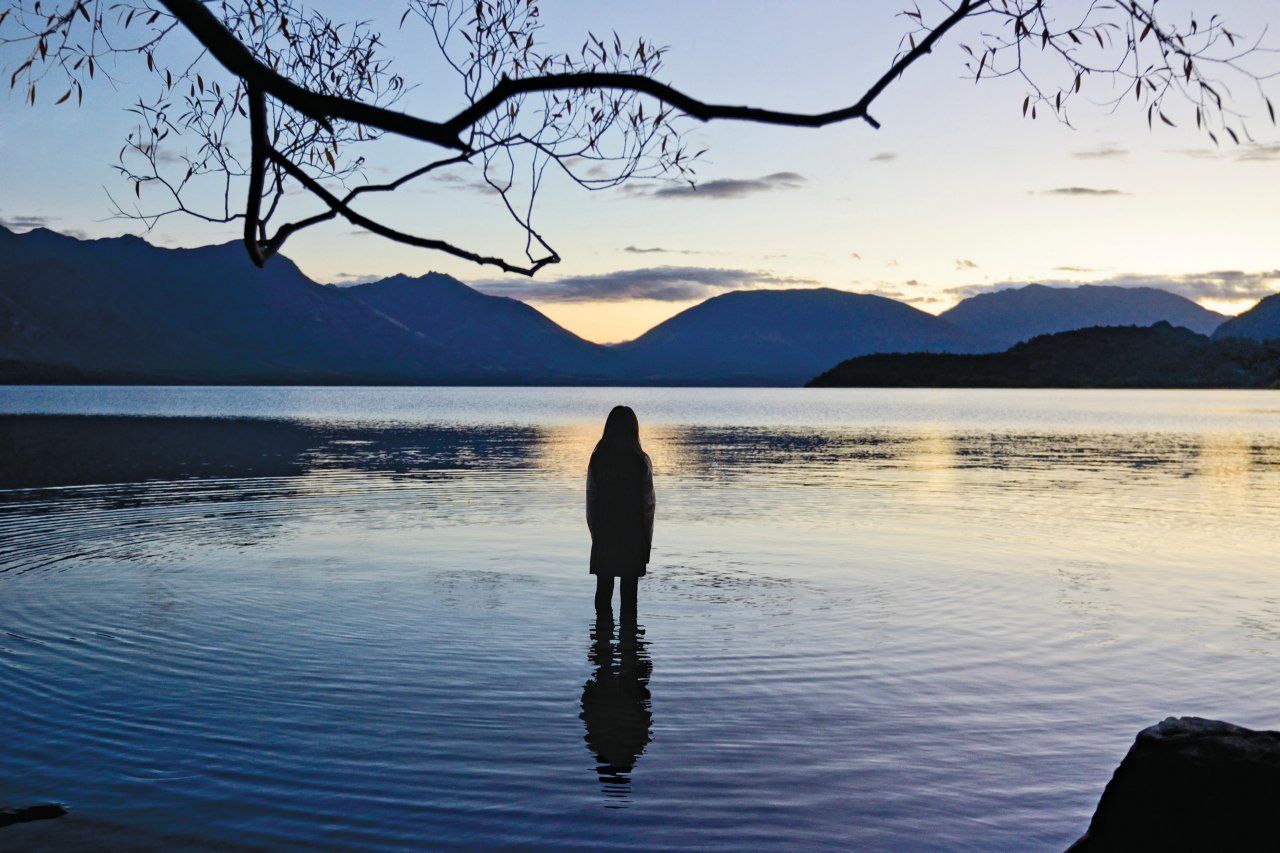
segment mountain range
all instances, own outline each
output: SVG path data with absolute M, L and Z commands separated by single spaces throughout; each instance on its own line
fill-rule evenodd
M 971 297 L 939 317 L 885 297 L 826 289 L 737 291 L 714 297 L 663 322 L 631 342 L 607 346 L 583 340 L 521 301 L 482 293 L 446 275 L 402 276 L 344 288 L 314 283 L 286 258 L 278 257 L 261 270 L 251 266 L 239 244 L 166 250 L 134 237 L 82 240 L 39 228 L 19 235 L 0 227 L 0 382 L 153 382 L 239 384 L 580 384 L 798 385 L 847 358 L 879 352 L 980 353 L 1002 350 L 1015 341 L 1082 325 L 1170 323 L 1221 336 L 1280 338 L 1280 297 L 1270 297 L 1246 314 L 1228 321 L 1182 297 L 1152 288 L 1101 287 L 1051 288 L 1035 285 Z
M 40 229 L 17 235 L 0 228 L 0 359 L 53 367 L 119 380 L 272 384 L 451 383 L 492 384 L 602 380 L 611 355 L 605 348 L 576 337 L 518 300 L 484 295 L 444 275 L 430 275 L 414 281 L 401 276 L 349 289 L 313 283 L 288 258 L 275 259 L 260 271 L 250 264 L 238 244 L 167 250 L 133 237 L 83 241 Z M 24 369 L 10 364 L 10 379 Z
M 888 351 L 981 352 L 986 343 L 935 316 L 895 300 L 879 296 L 824 289 L 736 291 L 713 297 L 667 320 L 632 341 L 614 347 L 629 358 L 625 367 L 633 381 L 690 384 L 801 384 L 816 373 L 851 355 Z
M 1186 328 L 1203 335 L 1209 335 L 1228 318 L 1179 295 L 1151 287 L 1125 287 L 1087 284 L 1069 288 L 1032 284 L 1023 287 L 984 293 L 967 298 L 939 316 L 972 335 L 984 339 L 993 349 L 1002 350 L 1041 335 L 1097 326 L 1148 326 L 1161 321 Z

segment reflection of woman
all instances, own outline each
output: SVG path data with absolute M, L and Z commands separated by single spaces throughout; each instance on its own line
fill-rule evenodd
M 586 510 L 588 526 L 592 536 L 590 572 L 597 577 L 596 610 L 602 613 L 610 610 L 615 577 L 621 579 L 621 609 L 625 618 L 636 613 L 638 579 L 645 575 L 651 547 L 655 506 L 651 461 L 640 445 L 638 422 L 633 409 L 616 405 L 608 416 L 603 433 L 592 454 L 588 468 Z
M 643 629 L 624 622 L 617 645 L 612 642 L 612 622 L 605 616 L 600 616 L 595 625 L 589 657 L 594 667 L 593 674 L 583 687 L 581 718 L 585 725 L 585 742 L 596 760 L 596 772 L 606 796 L 615 800 L 625 800 L 630 792 L 630 773 L 651 739 L 652 712 L 649 686 L 652 664 L 643 635 Z

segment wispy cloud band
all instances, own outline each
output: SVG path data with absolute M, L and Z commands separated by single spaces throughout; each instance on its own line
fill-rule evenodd
M 792 286 L 812 286 L 819 283 L 811 279 L 783 276 L 768 271 L 685 266 L 660 266 L 531 282 L 506 279 L 475 282 L 473 286 L 484 293 L 511 297 L 532 302 L 616 302 L 641 299 L 676 302 L 699 300 L 733 290 L 773 288 Z
M 946 293 L 961 298 L 1001 290 L 1020 287 L 1035 283 L 1053 287 L 1075 287 L 1085 284 L 1125 287 L 1151 287 L 1165 290 L 1195 300 L 1203 299 L 1229 301 L 1260 299 L 1273 294 L 1280 288 L 1280 270 L 1247 272 L 1239 270 L 1219 270 L 1205 272 L 1174 275 L 1125 273 L 1100 280 L 1086 282 L 1063 280 L 1019 281 L 969 285 L 949 289 Z
M 782 171 L 751 179 L 732 178 L 714 179 L 693 185 L 673 185 L 661 186 L 648 192 L 649 197 L 663 199 L 694 199 L 709 200 L 734 199 L 765 192 L 801 188 L 806 182 L 806 178 L 798 173 L 791 171 Z
M 1128 193 L 1112 188 L 1097 188 L 1078 186 L 1069 186 L 1038 191 L 1039 195 L 1044 195 L 1074 197 L 1107 197 L 1128 195 Z

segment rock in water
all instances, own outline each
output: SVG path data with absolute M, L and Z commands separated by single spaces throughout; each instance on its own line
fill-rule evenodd
M 66 814 L 67 810 L 63 805 L 56 803 L 46 803 L 23 807 L 6 807 L 0 806 L 0 828 L 13 824 L 29 822 L 60 817 Z
M 1251 730 L 1228 723 L 1193 717 L 1171 718 L 1141 731 L 1102 794 L 1087 833 L 1069 849 L 1078 853 L 1119 850 L 1280 850 L 1280 732 Z

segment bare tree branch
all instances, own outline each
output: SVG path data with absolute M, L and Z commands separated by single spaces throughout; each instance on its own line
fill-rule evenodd
M 268 149 L 268 156 L 309 190 L 328 204 L 330 208 L 353 224 L 398 242 L 423 248 L 437 250 L 482 265 L 493 265 L 507 272 L 531 276 L 544 266 L 559 262 L 560 257 L 553 252 L 529 266 L 513 265 L 498 257 L 486 256 L 454 246 L 446 241 L 419 237 L 405 233 L 381 224 L 352 210 L 346 203 L 339 199 L 294 164 L 273 149 Z
M 900 14 L 910 23 L 888 67 L 851 104 L 815 113 L 706 102 L 658 79 L 666 47 L 589 35 L 577 52 L 549 53 L 540 44 L 541 17 L 537 0 L 407 0 L 401 27 L 411 14 L 426 24 L 440 54 L 460 82 L 466 106 L 441 121 L 394 110 L 405 84 L 380 55 L 381 39 L 365 22 L 337 23 L 305 7 L 305 0 L 55 0 L 44 10 L 40 0 L 0 0 L 0 46 L 26 51 L 9 78 L 11 89 L 21 81 L 31 104 L 51 74 L 63 74 L 68 88 L 54 103 L 80 102 L 91 79 L 108 75 L 100 60 L 139 56 L 162 85 L 159 96 L 133 105 L 140 124 L 121 149 L 119 170 L 138 200 L 131 211 L 112 198 L 116 213 L 153 227 L 164 216 L 180 212 L 221 224 L 243 219 L 243 240 L 252 261 L 261 266 L 295 233 L 338 217 L 393 240 L 529 276 L 560 259 L 533 224 L 539 190 L 550 165 L 585 189 L 604 189 L 635 179 L 672 178 L 695 183 L 699 152 L 689 154 L 681 120 L 725 120 L 814 128 L 857 119 L 879 128 L 869 110 L 891 85 L 956 29 L 970 21 L 966 71 L 975 80 L 1021 80 L 1022 113 L 1033 120 L 1046 111 L 1066 124 L 1072 103 L 1103 88 L 1102 106 L 1115 110 L 1129 102 L 1144 108 L 1149 126 L 1177 124 L 1176 99 L 1193 108 L 1195 125 L 1211 138 L 1251 139 L 1244 110 L 1235 105 L 1227 75 L 1252 82 L 1273 123 L 1276 113 L 1261 84 L 1276 72 L 1256 70 L 1250 62 L 1271 52 L 1260 34 L 1250 41 L 1229 29 L 1217 15 L 1176 24 L 1156 15 L 1157 0 L 937 0 L 932 24 L 917 4 Z M 508 261 L 385 225 L 353 208 L 365 194 L 393 192 L 413 180 L 447 167 L 478 170 L 467 182 L 497 194 L 501 209 L 523 234 L 525 262 Z M 351 153 L 387 132 L 452 151 L 385 183 L 363 183 L 365 158 Z M 160 42 L 181 29 L 193 36 L 199 49 L 178 61 Z M 324 205 L 320 212 L 293 211 L 297 190 Z M 157 210 L 143 208 L 143 187 L 173 200 Z M 199 144 L 178 154 L 164 147 L 171 138 Z M 270 233 L 274 217 L 292 218 Z

